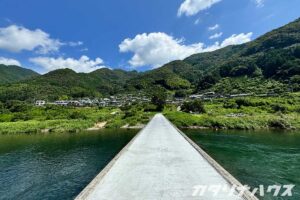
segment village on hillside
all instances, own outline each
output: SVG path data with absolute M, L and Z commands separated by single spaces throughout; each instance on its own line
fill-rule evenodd
M 62 106 L 79 107 L 90 107 L 94 106 L 107 107 L 121 107 L 126 105 L 130 105 L 138 103 L 151 103 L 151 97 L 146 95 L 140 94 L 136 95 L 130 94 L 125 94 L 123 95 L 119 95 L 106 97 L 97 99 L 98 98 L 87 98 L 67 100 L 58 100 L 53 102 L 49 102 L 45 100 L 36 100 L 34 104 L 37 106 L 54 105 Z M 167 104 L 171 104 L 181 106 L 184 102 L 189 101 L 196 100 L 196 99 L 204 101 L 210 101 L 214 99 L 231 98 L 252 97 L 250 96 L 263 97 L 273 97 L 278 95 L 274 92 L 263 94 L 246 93 L 236 94 L 232 94 L 224 95 L 213 92 L 207 92 L 200 94 L 195 94 L 185 97 L 181 97 L 169 96 L 166 101 Z

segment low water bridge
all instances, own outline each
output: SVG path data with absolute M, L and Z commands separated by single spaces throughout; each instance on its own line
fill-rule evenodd
M 172 124 L 161 114 L 157 114 L 149 123 L 101 172 L 76 198 L 76 200 L 191 200 L 195 199 L 212 200 L 240 200 L 244 199 L 249 200 L 257 200 L 248 191 L 242 195 L 238 195 L 239 191 L 232 186 L 241 186 L 241 184 L 198 146 Z

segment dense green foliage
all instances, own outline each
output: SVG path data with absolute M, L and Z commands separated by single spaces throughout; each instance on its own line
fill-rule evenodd
M 186 79 L 186 77 L 195 76 L 196 78 L 196 74 L 193 74 L 193 69 L 188 67 L 190 66 L 181 61 L 175 61 L 170 63 L 163 67 L 146 72 L 129 81 L 126 86 L 129 88 L 140 90 L 152 88 L 154 85 L 155 87 L 159 86 L 169 90 L 174 90 L 187 89 L 191 87 L 191 83 Z
M 123 86 L 127 80 L 136 76 L 138 72 L 128 72 L 121 70 L 100 69 L 88 74 L 81 73 L 77 73 L 69 69 L 63 69 L 50 72 L 42 76 L 35 77 L 29 80 L 27 80 L 8 86 L 0 86 L 0 101 L 5 102 L 5 101 L 15 99 L 25 101 L 32 101 L 36 99 L 56 100 L 62 97 L 72 98 L 93 97 L 99 97 L 103 95 L 108 95 L 123 92 L 124 88 Z
M 23 80 L 34 77 L 39 75 L 39 74 L 31 70 L 23 68 L 16 66 L 7 66 L 0 64 L 0 84 L 4 84 L 16 82 L 22 80 Z
M 184 128 L 204 128 L 227 129 L 268 129 L 272 128 L 289 129 L 300 129 L 300 119 L 299 115 L 300 111 L 300 93 L 294 93 L 278 97 L 252 97 L 232 99 L 218 99 L 211 101 L 205 102 L 204 107 L 207 113 L 197 114 L 193 114 L 182 112 L 178 112 L 175 107 L 170 107 L 163 112 L 176 126 Z
M 141 124 L 146 124 L 153 115 L 154 113 L 145 111 L 146 106 L 141 104 L 131 105 L 120 109 L 114 108 L 100 108 L 96 107 L 88 108 L 81 108 L 65 107 L 52 105 L 48 105 L 44 107 L 36 107 L 21 101 L 8 101 L 10 102 L 0 104 L 0 134 L 21 133 L 55 132 L 63 132 L 68 131 L 72 132 L 94 127 L 95 124 L 99 122 L 106 122 L 106 128 L 120 128 L 125 125 L 130 126 L 137 126 Z
M 174 90 L 191 89 L 197 92 L 208 90 L 224 94 L 233 94 L 243 92 L 264 93 L 288 91 L 290 90 L 299 91 L 300 57 L 300 18 L 292 23 L 268 33 L 251 42 L 241 45 L 231 46 L 212 52 L 196 54 L 189 57 L 182 61 L 174 61 L 160 68 L 146 73 L 130 82 L 138 89 L 149 87 L 154 84 L 165 88 L 169 90 Z M 174 81 L 168 81 L 171 77 Z
M 212 86 L 211 85 L 210 90 L 212 90 L 218 93 L 223 94 L 230 94 L 249 93 L 259 94 L 270 93 L 281 93 L 286 92 L 292 90 L 292 86 L 287 85 L 279 81 L 272 79 L 266 79 L 258 77 L 256 78 L 250 78 L 246 76 L 242 76 L 240 77 L 236 77 L 234 78 L 230 77 L 224 78 L 220 80 Z
M 199 128 L 203 127 L 207 128 L 228 129 L 266 129 L 270 128 L 291 129 L 300 129 L 300 93 L 291 93 L 286 95 L 275 97 L 253 97 L 226 99 L 215 99 L 211 101 L 202 102 L 197 100 L 189 103 L 185 103 L 182 107 L 183 112 L 177 111 L 177 106 L 166 104 L 163 111 L 166 116 L 179 127 Z M 138 104 L 124 106 L 120 108 L 101 108 L 97 107 L 87 108 L 82 108 L 64 107 L 52 105 L 48 105 L 44 107 L 37 107 L 22 101 L 15 100 L 4 103 L 0 103 L 0 133 L 28 133 L 46 131 L 52 132 L 71 131 L 77 131 L 93 127 L 97 122 L 106 122 L 106 128 L 112 128 L 129 127 L 133 126 L 140 127 L 141 124 L 146 124 L 157 110 L 157 106 L 152 104 Z M 193 114 L 189 113 L 192 110 Z
M 206 110 L 205 110 L 203 102 L 200 100 L 193 100 L 195 101 L 188 102 L 184 102 L 182 106 L 181 105 L 181 109 L 183 112 L 192 113 L 206 113 Z
M 300 47 L 300 19 L 278 29 L 272 31 L 251 42 L 242 45 L 234 46 L 230 46 L 210 53 L 198 54 L 191 56 L 183 61 L 191 65 L 196 69 L 206 72 L 205 74 L 211 73 L 214 78 L 220 79 L 224 77 L 237 77 L 241 76 L 256 77 L 272 78 L 278 80 L 288 80 L 292 77 L 300 74 L 300 59 L 299 55 Z
M 166 93 L 160 90 L 156 90 L 153 94 L 151 100 L 152 104 L 156 106 L 156 111 L 161 111 L 163 110 L 166 103 L 167 97 Z

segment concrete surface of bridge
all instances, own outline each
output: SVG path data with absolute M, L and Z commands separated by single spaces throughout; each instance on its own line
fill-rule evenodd
M 248 193 L 240 197 L 236 189 L 231 190 L 233 185 L 241 186 L 241 184 L 192 141 L 174 126 L 161 114 L 157 114 L 149 123 L 106 167 L 77 197 L 76 200 L 190 200 L 188 199 L 222 200 L 257 199 Z

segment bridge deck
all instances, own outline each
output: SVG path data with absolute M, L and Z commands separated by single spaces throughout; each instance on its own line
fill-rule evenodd
M 211 192 L 206 192 L 201 197 L 200 193 L 193 197 L 194 187 L 198 185 L 221 185 L 229 190 L 231 184 L 238 183 L 235 179 L 209 157 L 203 150 L 196 146 L 170 123 L 163 115 L 157 114 L 151 121 L 116 157 L 80 194 L 76 199 L 80 200 L 176 200 L 203 199 L 207 200 L 212 199 L 218 199 L 222 200 L 231 199 L 254 199 L 256 198 L 238 197 L 236 191 L 233 196 L 228 196 L 228 192 L 222 191 L 216 196 Z

